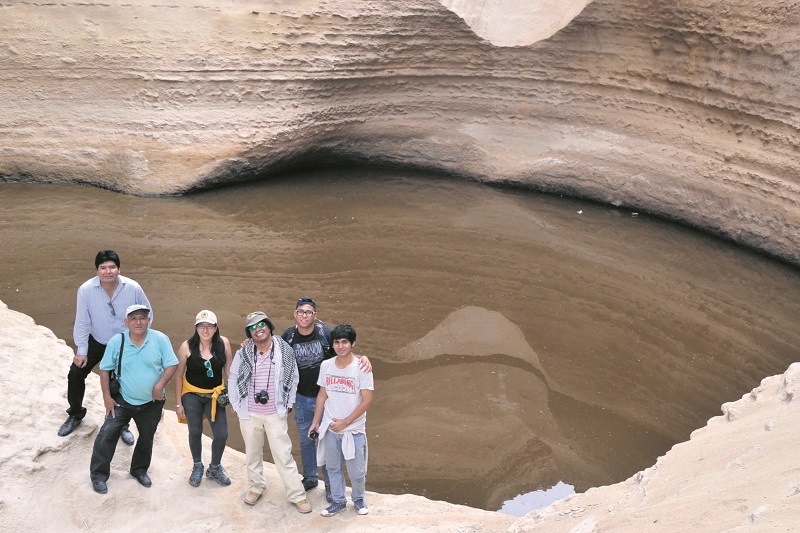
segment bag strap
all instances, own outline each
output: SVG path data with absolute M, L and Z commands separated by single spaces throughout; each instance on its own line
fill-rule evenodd
M 121 363 L 122 359 L 125 340 L 125 336 L 123 331 L 123 333 L 121 333 L 122 337 L 119 355 L 118 358 L 117 379 L 121 374 Z
M 319 324 L 316 324 L 318 332 L 321 338 L 321 342 L 324 346 L 326 348 L 330 347 L 329 346 L 329 342 L 327 337 L 325 334 L 324 328 L 322 323 L 317 323 Z

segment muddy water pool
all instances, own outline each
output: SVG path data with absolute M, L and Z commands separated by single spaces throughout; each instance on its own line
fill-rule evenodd
M 281 331 L 292 323 L 293 302 L 306 293 L 318 301 L 320 318 L 329 324 L 350 323 L 358 329 L 357 352 L 369 355 L 375 364 L 376 400 L 367 416 L 370 445 L 369 490 L 415 494 L 495 510 L 518 495 L 524 512 L 551 486 L 578 491 L 627 479 L 720 412 L 720 404 L 737 398 L 797 359 L 800 277 L 797 270 L 688 229 L 627 211 L 585 202 L 432 177 L 396 173 L 320 172 L 177 198 L 135 198 L 87 187 L 0 184 L 0 299 L 71 343 L 76 288 L 94 274 L 93 257 L 100 248 L 114 248 L 122 258 L 122 273 L 141 282 L 155 309 L 155 328 L 168 334 L 176 347 L 192 333 L 193 317 L 202 307 L 216 311 L 222 332 L 237 346 L 243 337 L 243 315 L 264 309 Z M 231 446 L 242 448 L 237 421 L 231 416 Z M 231 477 L 245 475 L 239 464 L 229 466 Z M 69 361 L 55 371 L 66 375 Z

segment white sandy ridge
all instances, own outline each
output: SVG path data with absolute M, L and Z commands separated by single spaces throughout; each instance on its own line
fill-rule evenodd
M 575 495 L 522 519 L 410 495 L 385 495 L 369 492 L 370 515 L 358 516 L 352 509 L 329 519 L 317 514 L 326 504 L 321 486 L 308 494 L 315 512 L 304 516 L 288 503 L 276 471 L 267 463 L 268 490 L 254 508 L 241 501 L 245 490 L 244 454 L 228 448 L 222 461 L 234 483 L 229 488 L 205 481 L 197 489 L 186 483 L 191 463 L 185 426 L 178 424 L 173 414 L 167 411 L 157 432 L 151 469 L 152 488 L 143 488 L 127 473 L 132 449 L 120 444 L 114 459 L 106 495 L 94 494 L 89 478 L 89 458 L 103 410 L 97 374 L 88 376 L 86 402 L 89 413 L 81 426 L 66 439 L 55 434 L 65 416 L 66 376 L 73 351 L 47 328 L 35 324 L 31 318 L 11 310 L 0 301 L 0 381 L 6 401 L 0 413 L 0 531 L 247 531 L 452 531 L 465 532 L 528 531 L 569 532 L 636 531 L 794 531 L 800 505 L 800 428 L 797 395 L 800 364 L 793 364 L 783 376 L 769 377 L 741 400 L 723 405 L 723 416 L 711 419 L 706 427 L 694 432 L 689 442 L 678 444 L 652 467 L 618 484 Z M 204 441 L 204 455 L 210 453 L 210 440 Z

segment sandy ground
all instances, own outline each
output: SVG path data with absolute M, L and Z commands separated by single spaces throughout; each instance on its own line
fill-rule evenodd
M 325 503 L 321 487 L 308 495 L 315 512 L 302 516 L 286 500 L 275 470 L 267 463 L 268 490 L 256 507 L 247 507 L 241 499 L 245 490 L 243 454 L 228 448 L 223 461 L 234 482 L 229 488 L 206 482 L 196 489 L 186 483 L 190 462 L 185 428 L 168 412 L 156 435 L 151 489 L 143 488 L 126 472 L 132 450 L 121 444 L 112 464 L 108 495 L 97 495 L 92 491 L 87 468 L 102 409 L 97 375 L 91 374 L 86 386 L 89 414 L 82 425 L 67 439 L 55 434 L 64 417 L 65 379 L 72 350 L 47 329 L 0 303 L 0 383 L 10 401 L 0 415 L 0 528 L 5 531 L 129 531 L 147 529 L 166 531 L 228 531 L 260 528 L 272 531 L 324 531 L 332 528 L 345 531 L 559 531 L 582 532 L 617 531 L 791 531 L 800 507 L 800 453 L 797 444 L 800 428 L 797 423 L 799 364 L 792 364 L 784 375 L 769 377 L 741 400 L 722 405 L 723 415 L 715 418 L 644 471 L 619 484 L 575 495 L 521 519 L 410 495 L 395 496 L 369 493 L 370 514 L 363 518 L 350 510 L 331 519 L 318 515 Z M 23 361 L 38 361 L 35 367 L 19 365 Z

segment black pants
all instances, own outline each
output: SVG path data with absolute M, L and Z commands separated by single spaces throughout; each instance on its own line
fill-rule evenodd
M 151 463 L 154 437 L 158 425 L 160 421 L 165 400 L 153 401 L 140 405 L 134 405 L 127 403 L 119 393 L 114 399 L 119 405 L 114 408 L 115 417 L 107 416 L 97 435 L 94 445 L 90 465 L 90 475 L 92 481 L 107 481 L 110 475 L 110 467 L 122 429 L 133 419 L 136 424 L 139 435 L 131 460 L 130 473 L 135 476 L 146 473 Z
M 70 367 L 68 375 L 68 388 L 67 395 L 69 406 L 67 413 L 79 419 L 85 418 L 86 410 L 82 405 L 85 393 L 85 382 L 86 378 L 92 370 L 101 360 L 105 351 L 106 345 L 99 343 L 89 334 L 87 354 L 88 360 L 86 365 L 82 368 L 78 367 L 74 362 Z
M 211 464 L 220 464 L 228 436 L 227 414 L 224 406 L 217 405 L 215 421 L 211 421 L 212 398 L 202 396 L 190 392 L 181 396 L 181 402 L 184 408 L 187 421 L 189 437 L 189 445 L 194 462 L 202 462 L 202 452 L 203 417 L 204 413 L 210 425 L 213 437 L 211 449 Z

